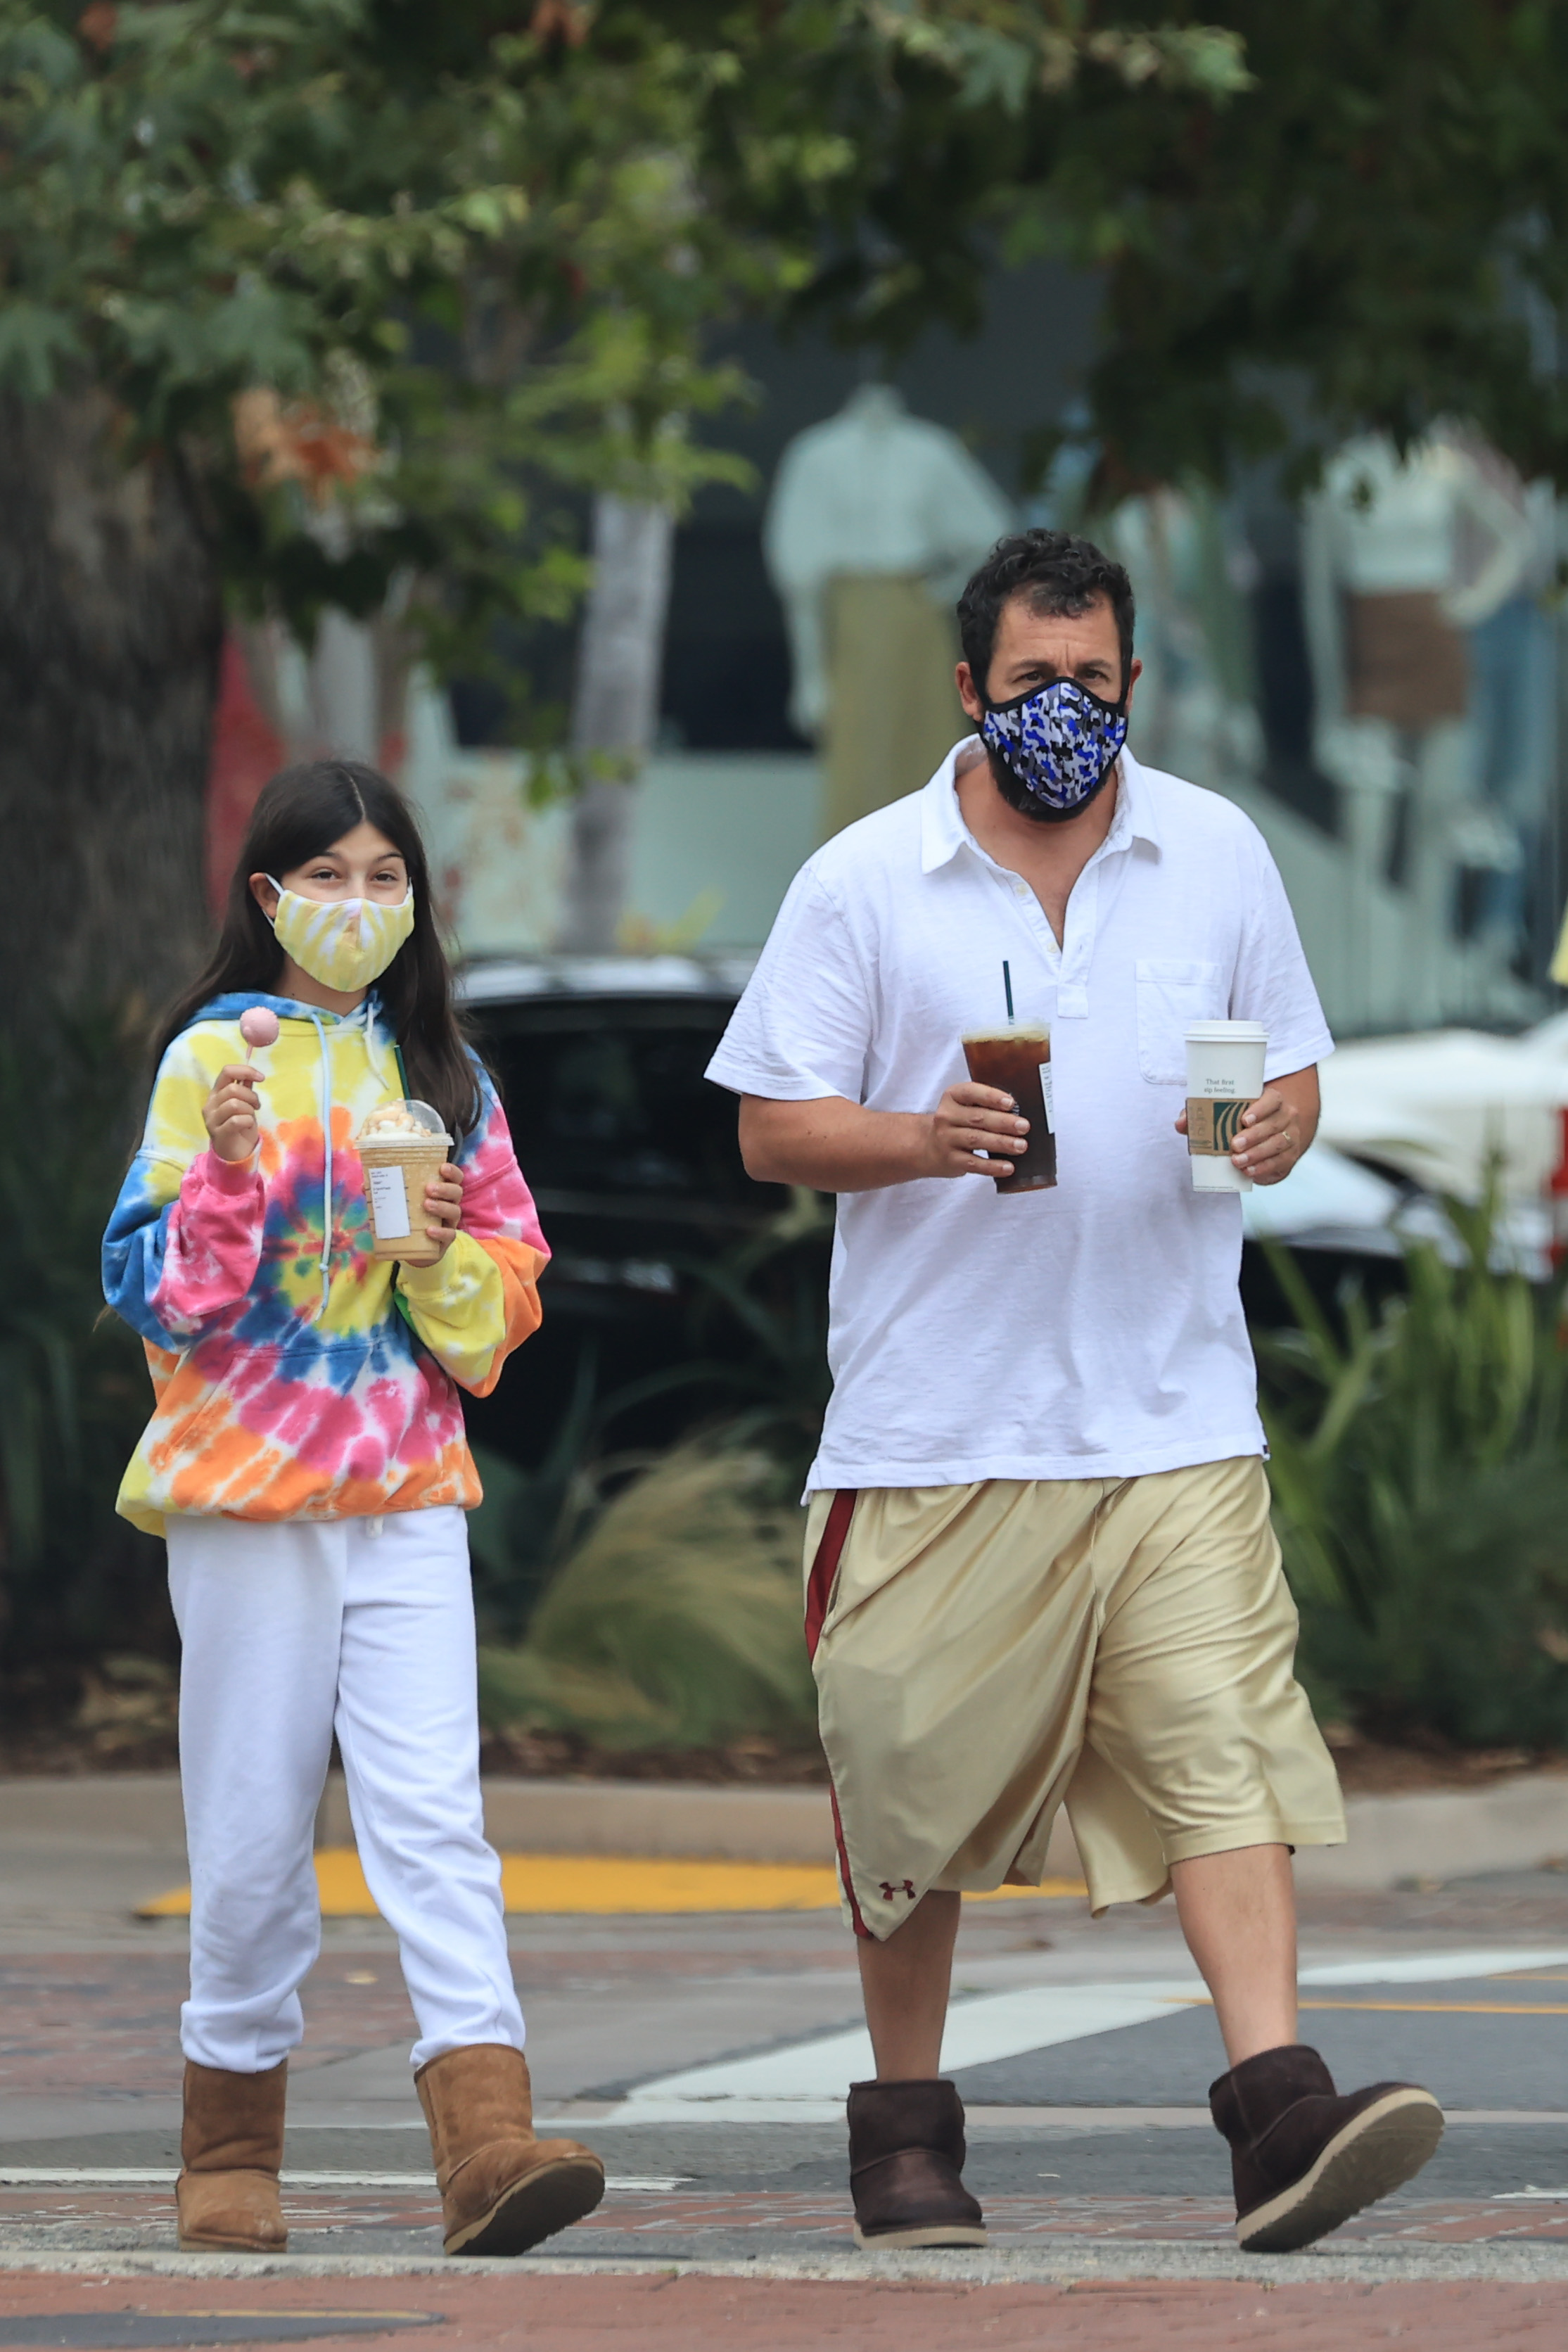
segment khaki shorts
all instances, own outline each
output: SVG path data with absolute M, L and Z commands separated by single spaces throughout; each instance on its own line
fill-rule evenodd
M 1040 1882 L 1053 1816 L 1065 1801 L 1095 1910 L 1168 1892 L 1171 1863 L 1258 1843 L 1332 1844 L 1346 1835 L 1337 1775 L 1292 1668 L 1298 1624 L 1270 1525 L 1268 1481 L 1260 1460 L 1249 1456 L 1125 1480 L 1016 1481 L 813 1495 L 807 1532 L 807 1622 L 833 1795 L 844 1909 L 859 1934 L 885 1938 L 929 1888 L 973 1891 Z

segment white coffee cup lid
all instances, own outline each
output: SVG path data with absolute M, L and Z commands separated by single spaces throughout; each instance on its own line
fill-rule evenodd
M 1268 1032 L 1265 1024 L 1257 1022 L 1239 1020 L 1205 1020 L 1189 1023 L 1185 1035 L 1189 1042 L 1267 1042 Z

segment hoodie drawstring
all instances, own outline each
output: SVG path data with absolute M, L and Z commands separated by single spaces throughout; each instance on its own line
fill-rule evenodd
M 321 1021 L 314 1008 L 307 1008 L 318 1037 L 321 1069 L 320 1090 L 320 1112 L 324 1146 L 323 1210 L 323 1236 L 319 1264 L 321 1280 L 320 1318 L 325 1318 L 329 1302 L 330 1273 L 329 1268 L 333 1223 L 333 1192 L 332 1078 L 329 1045 Z

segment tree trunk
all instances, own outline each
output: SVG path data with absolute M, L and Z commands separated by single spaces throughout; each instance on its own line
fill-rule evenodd
M 109 1007 L 137 1024 L 192 971 L 209 937 L 202 874 L 204 792 L 222 627 L 221 594 L 214 556 L 178 462 L 162 457 L 128 469 L 115 448 L 115 411 L 102 394 L 88 393 L 36 404 L 0 400 L 0 865 L 8 891 L 0 936 L 0 987 L 13 1035 L 42 1040 L 61 1012 Z
M 584 786 L 574 810 L 561 946 L 570 951 L 600 952 L 613 949 L 625 900 L 637 770 L 645 762 L 656 723 L 671 568 L 673 517 L 667 509 L 602 495 L 595 500 L 591 550 L 595 567 L 580 646 L 572 720 L 573 750 L 614 754 L 632 770 L 628 781 L 593 780 Z

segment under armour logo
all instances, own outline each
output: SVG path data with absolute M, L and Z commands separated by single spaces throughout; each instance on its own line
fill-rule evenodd
M 883 1899 L 890 1901 L 901 1893 L 912 1900 L 916 1899 L 916 1890 L 913 1882 L 906 1878 L 898 1884 L 887 1881 L 879 1882 Z

